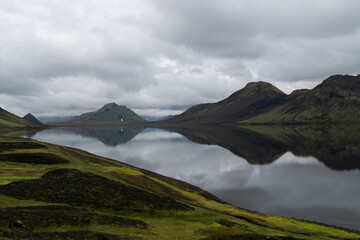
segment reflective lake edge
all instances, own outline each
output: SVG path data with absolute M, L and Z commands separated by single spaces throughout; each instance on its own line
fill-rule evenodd
M 359 157 L 360 129 L 352 127 L 322 128 L 300 127 L 294 128 L 253 126 L 249 128 L 224 128 L 220 127 L 172 128 L 168 130 L 124 128 L 81 128 L 62 130 L 57 129 L 47 130 L 32 136 L 33 138 L 62 145 L 66 142 L 71 146 L 103 156 L 115 159 L 171 177 L 183 180 L 205 189 L 224 200 L 244 208 L 264 213 L 328 223 L 359 230 L 360 210 L 356 201 L 360 200 L 359 191 Z M 64 142 L 59 141 L 59 131 L 66 135 Z M 317 211 L 316 217 L 311 216 Z M 294 191 L 294 186 L 298 192 Z M 265 205 L 262 201 L 267 201 Z

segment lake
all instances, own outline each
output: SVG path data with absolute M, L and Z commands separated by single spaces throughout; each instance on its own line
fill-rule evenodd
M 82 128 L 45 130 L 29 136 L 34 139 L 77 148 L 102 156 L 114 159 L 145 169 L 188 182 L 210 192 L 223 200 L 246 209 L 268 214 L 320 222 L 360 230 L 360 128 L 350 127 L 317 128 L 305 127 L 276 127 L 254 126 L 250 128 L 233 128 L 209 127 L 156 129 L 152 128 L 141 129 L 133 128 Z

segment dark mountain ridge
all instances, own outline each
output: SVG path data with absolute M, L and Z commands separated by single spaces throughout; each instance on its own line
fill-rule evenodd
M 233 121 L 235 119 L 245 119 L 251 116 L 255 116 L 274 108 L 276 106 L 283 101 L 283 100 L 287 95 L 277 88 L 270 84 L 265 82 L 253 82 L 247 84 L 244 88 L 234 93 L 227 98 L 216 103 L 201 104 L 193 106 L 183 113 L 169 120 L 169 122 L 176 122 L 178 121 L 184 123 L 188 122 L 191 123 L 224 123 Z
M 288 95 L 269 83 L 263 82 L 253 82 L 249 83 L 242 89 L 234 93 L 227 98 L 216 103 L 212 103 L 196 105 L 190 108 L 183 113 L 173 118 L 163 122 L 169 124 L 184 124 L 191 125 L 214 124 L 236 125 L 247 124 L 284 124 L 327 123 L 360 123 L 360 75 L 355 76 L 345 75 L 335 75 L 326 79 L 320 84 L 311 90 L 303 89 L 294 91 Z

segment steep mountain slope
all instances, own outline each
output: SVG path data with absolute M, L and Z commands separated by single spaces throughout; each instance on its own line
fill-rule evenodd
M 12 128 L 16 128 L 35 127 L 39 127 L 39 124 L 31 122 L 25 119 L 19 117 L 5 110 L 0 107 L 0 127 Z
M 212 103 L 196 105 L 190 108 L 183 113 L 171 119 L 161 122 L 170 125 L 183 125 L 224 124 L 230 125 L 245 124 L 301 124 L 316 123 L 320 124 L 329 123 L 360 123 L 360 75 L 355 76 L 345 75 L 335 75 L 328 78 L 311 90 L 304 89 L 295 91 L 287 95 L 269 83 L 261 82 L 255 82 L 247 84 L 244 88 L 234 93 L 226 99 L 216 103 Z
M 98 110 L 94 112 L 85 113 L 81 115 L 74 118 L 74 119 L 68 122 L 75 123 L 92 123 L 111 122 L 115 123 L 116 122 L 120 123 L 122 122 L 126 123 L 127 122 L 141 122 L 145 121 L 144 119 L 139 116 L 130 109 L 125 106 L 118 105 L 115 103 L 110 103 L 103 106 L 103 107 Z
M 360 75 L 355 76 L 343 75 L 335 75 L 328 78 L 311 90 L 299 90 L 295 91 L 287 97 L 286 101 L 275 109 L 248 119 L 243 122 L 250 123 L 356 123 L 360 122 Z
M 29 113 L 22 118 L 24 119 L 34 123 L 42 124 L 37 118 L 30 113 Z
M 279 105 L 287 95 L 271 84 L 264 82 L 253 82 L 247 84 L 244 88 L 234 93 L 226 99 L 216 103 L 201 104 L 193 106 L 183 113 L 173 118 L 166 121 L 166 122 L 171 123 L 178 122 L 186 124 L 208 124 L 233 122 L 235 120 L 247 119 L 248 118 L 270 110 Z

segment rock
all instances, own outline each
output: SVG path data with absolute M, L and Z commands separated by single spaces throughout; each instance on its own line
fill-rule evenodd
M 14 221 L 9 224 L 9 228 L 13 230 L 22 230 L 26 229 L 26 227 L 24 223 L 20 220 L 16 220 Z

